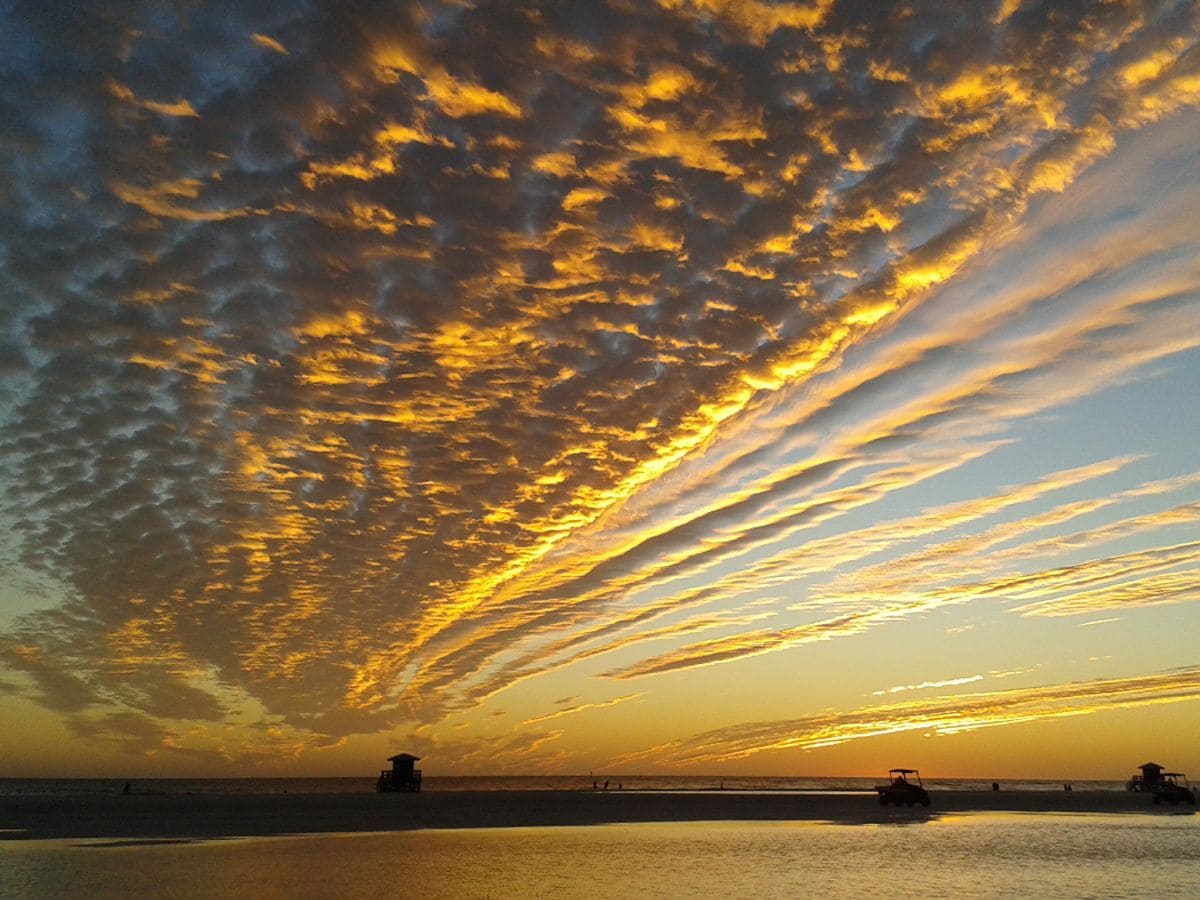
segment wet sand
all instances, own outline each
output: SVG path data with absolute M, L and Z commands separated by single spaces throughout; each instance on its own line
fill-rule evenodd
M 290 794 L 272 795 L 140 794 L 105 796 L 0 798 L 0 840 L 51 839 L 171 840 L 176 839 L 391 831 L 430 828 L 527 827 L 675 821 L 820 821 L 851 824 L 886 822 L 977 811 L 1115 813 L 1191 811 L 1192 807 L 1155 806 L 1150 795 L 1117 791 L 934 791 L 930 809 L 881 807 L 873 794 L 797 793 L 766 794 L 728 790 L 689 793 L 612 791 L 542 791 L 424 792 L 416 794 Z

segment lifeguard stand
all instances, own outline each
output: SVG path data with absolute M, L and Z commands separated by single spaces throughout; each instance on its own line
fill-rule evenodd
M 407 753 L 401 753 L 391 757 L 387 760 L 393 764 L 391 769 L 382 770 L 377 783 L 377 792 L 420 792 L 422 773 L 420 769 L 415 769 L 414 765 L 420 758 Z
M 1148 762 L 1139 767 L 1143 774 L 1133 776 L 1127 784 L 1127 789 L 1133 791 L 1150 791 L 1162 783 L 1163 766 L 1152 762 Z

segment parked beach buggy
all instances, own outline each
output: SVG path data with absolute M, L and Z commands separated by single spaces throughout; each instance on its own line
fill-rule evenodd
M 902 768 L 889 769 L 888 784 L 878 785 L 874 788 L 878 792 L 880 805 L 885 806 L 892 802 L 897 806 L 913 806 L 918 803 L 927 808 L 930 804 L 930 797 L 923 785 L 918 770 Z
M 1189 787 L 1186 777 L 1183 773 L 1163 772 L 1161 778 L 1153 789 L 1153 803 L 1158 804 L 1166 802 L 1173 806 L 1179 803 L 1187 803 L 1194 806 L 1196 801 L 1194 791 Z

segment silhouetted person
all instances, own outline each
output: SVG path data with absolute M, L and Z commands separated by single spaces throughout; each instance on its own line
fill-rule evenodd
M 603 787 L 606 792 L 609 788 L 609 781 L 605 780 Z
M 123 794 L 127 795 L 131 793 L 131 787 L 130 783 L 125 783 L 123 789 Z
M 993 782 L 992 785 L 992 790 L 994 791 L 998 791 L 1000 790 L 1000 786 L 998 782 Z
M 592 788 L 595 792 L 598 788 L 598 784 L 596 780 L 593 780 Z
M 1073 791 L 1072 785 L 1069 783 L 1065 783 L 1064 786 L 1064 791 L 1069 793 Z

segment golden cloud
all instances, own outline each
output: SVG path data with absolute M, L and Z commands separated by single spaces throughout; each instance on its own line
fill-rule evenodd
M 757 722 L 715 730 L 627 755 L 615 763 L 624 766 L 635 762 L 677 766 L 712 764 L 782 749 L 819 749 L 852 741 L 908 732 L 950 734 L 1149 706 L 1200 700 L 1200 668 L 1188 667 L 1156 674 L 1049 685 L 1012 690 L 956 694 L 910 702 L 866 707 L 837 715 L 813 716 L 786 720 Z

